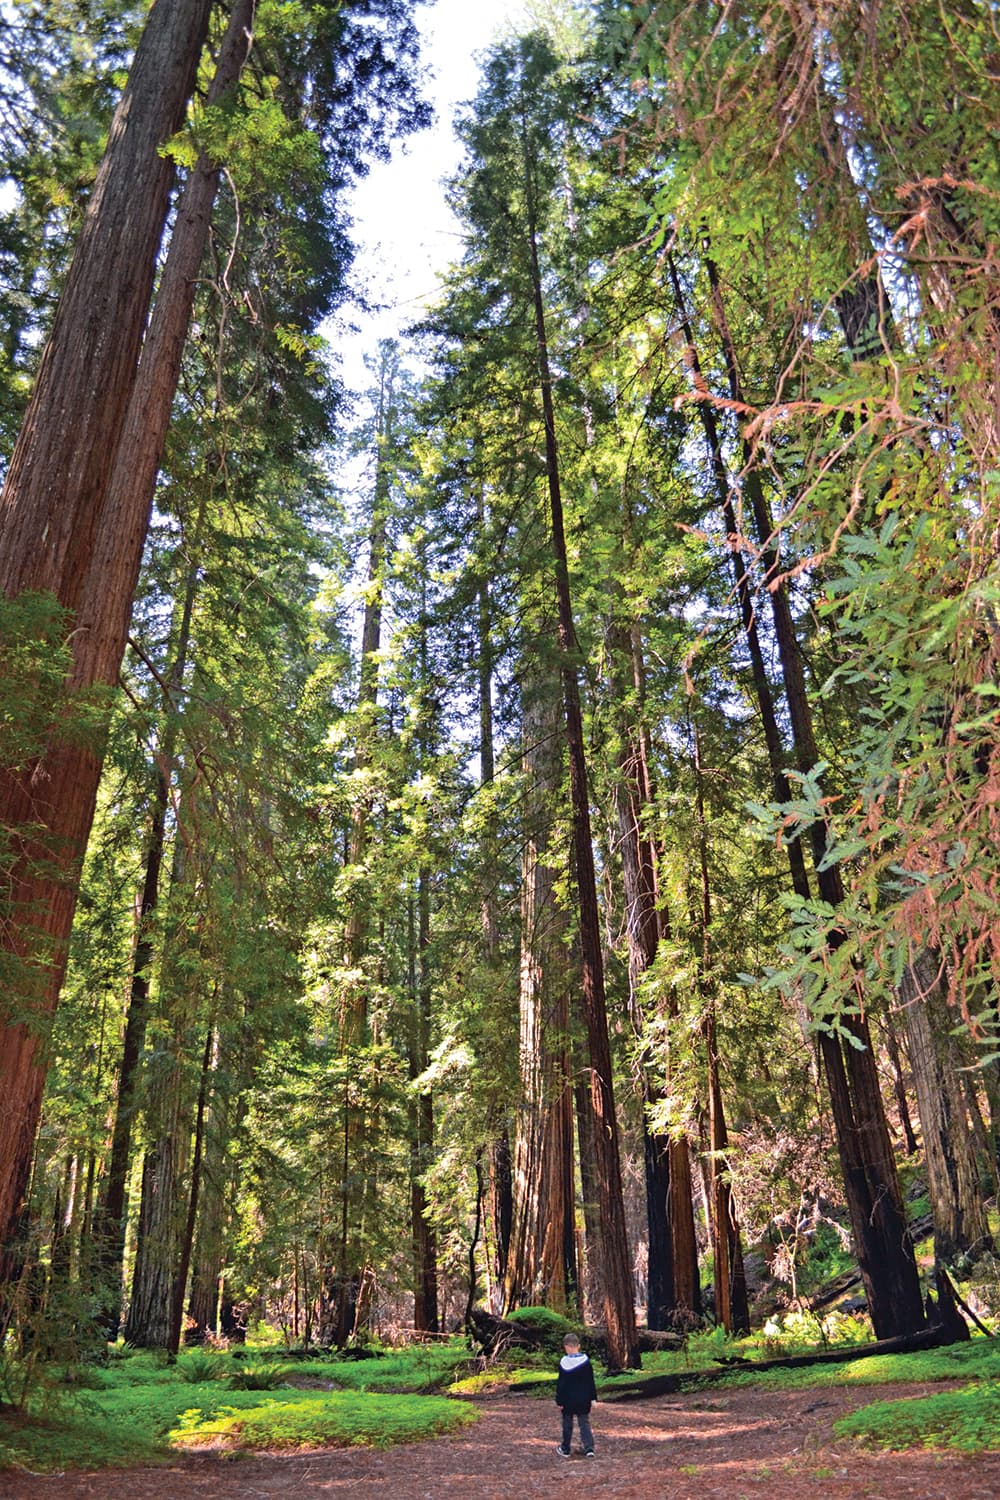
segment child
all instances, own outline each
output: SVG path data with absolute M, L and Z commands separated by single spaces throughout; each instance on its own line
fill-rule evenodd
M 565 1335 L 564 1344 L 565 1355 L 560 1362 L 556 1387 L 555 1402 L 562 1410 L 562 1439 L 556 1450 L 559 1455 L 567 1459 L 570 1455 L 574 1415 L 577 1419 L 585 1456 L 590 1459 L 595 1457 L 592 1433 L 589 1418 L 591 1403 L 597 1399 L 597 1395 L 592 1365 L 587 1355 L 581 1352 L 579 1338 L 573 1333 Z

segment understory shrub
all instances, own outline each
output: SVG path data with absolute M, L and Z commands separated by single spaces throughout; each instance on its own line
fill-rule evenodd
M 289 1373 L 288 1368 L 279 1364 L 257 1362 L 253 1363 L 247 1362 L 233 1369 L 227 1378 L 231 1388 L 252 1391 L 270 1391 L 280 1387 L 286 1383 Z

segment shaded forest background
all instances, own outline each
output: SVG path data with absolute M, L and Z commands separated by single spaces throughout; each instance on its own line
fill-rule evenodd
M 998 429 L 1000 425 L 1000 19 L 989 0 L 548 4 L 484 57 L 480 89 L 459 119 L 466 159 L 448 189 L 465 238 L 432 307 L 407 339 L 371 350 L 371 389 L 350 395 L 337 377 L 336 328 L 352 296 L 346 188 L 391 141 L 424 124 L 412 6 L 403 0 L 103 6 L 27 2 L 0 18 L 2 175 L 16 188 L 0 218 L 0 583 L 0 866 L 3 872 L 2 1307 L 14 1347 L 64 1350 L 119 1336 L 143 1348 L 236 1337 L 261 1321 L 306 1344 L 453 1327 L 478 1303 L 497 1313 L 539 1303 L 605 1324 L 612 1365 L 637 1363 L 636 1306 L 650 1328 L 747 1327 L 752 1313 L 800 1303 L 803 1269 L 858 1267 L 875 1335 L 917 1333 L 935 1270 L 970 1283 L 980 1313 L 994 1311 L 998 1114 Z

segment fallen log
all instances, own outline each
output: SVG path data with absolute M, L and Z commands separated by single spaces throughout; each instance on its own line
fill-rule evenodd
M 562 1337 L 559 1327 L 504 1319 L 474 1308 L 468 1320 L 468 1332 L 486 1355 L 491 1357 L 510 1348 L 555 1353 L 561 1349 Z M 685 1336 L 674 1331 L 638 1330 L 638 1345 L 640 1353 L 664 1351 L 678 1351 L 685 1346 Z M 586 1328 L 581 1335 L 583 1344 L 590 1354 L 601 1360 L 607 1360 L 607 1337 L 604 1328 Z
M 467 1331 L 486 1355 L 493 1356 L 509 1348 L 517 1348 L 536 1351 L 550 1347 L 552 1342 L 552 1330 L 526 1323 L 507 1320 L 474 1308 L 469 1315 Z
M 828 1306 L 853 1287 L 861 1283 L 861 1270 L 854 1269 L 841 1273 L 832 1279 L 805 1300 L 806 1306 L 811 1312 Z
M 637 1341 L 640 1354 L 656 1352 L 664 1350 L 677 1351 L 685 1347 L 686 1343 L 686 1336 L 669 1330 L 651 1330 L 640 1328 L 637 1332 Z
M 710 1383 L 730 1378 L 735 1372 L 756 1374 L 779 1368 L 801 1368 L 813 1365 L 845 1363 L 864 1358 L 899 1353 L 906 1353 L 944 1346 L 956 1342 L 951 1333 L 938 1325 L 913 1334 L 811 1354 L 775 1358 L 762 1361 L 729 1360 L 723 1369 L 691 1371 L 635 1381 L 608 1391 L 601 1399 L 610 1402 L 640 1400 L 677 1392 L 692 1383 Z

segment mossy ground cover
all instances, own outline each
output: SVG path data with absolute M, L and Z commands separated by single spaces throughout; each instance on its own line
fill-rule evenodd
M 452 1431 L 476 1419 L 476 1413 L 466 1405 L 435 1396 L 336 1391 L 317 1394 L 297 1390 L 290 1401 L 285 1392 L 277 1392 L 247 1408 L 230 1401 L 210 1415 L 197 1409 L 185 1413 L 169 1437 L 179 1447 L 218 1442 L 245 1449 L 276 1449 L 330 1446 L 366 1445 L 383 1448 Z
M 725 1385 L 788 1389 L 842 1385 L 869 1385 L 908 1382 L 939 1382 L 981 1380 L 1000 1381 L 1000 1346 L 994 1340 L 978 1338 L 968 1343 L 905 1354 L 870 1356 L 839 1364 L 754 1372 L 752 1368 L 740 1368 L 725 1379 Z
M 945 1391 L 921 1398 L 874 1402 L 837 1422 L 834 1429 L 838 1437 L 854 1438 L 882 1448 L 897 1450 L 916 1447 L 957 1449 L 968 1453 L 1000 1448 L 1000 1388 L 993 1384 L 974 1384 L 958 1390 Z
M 450 1339 L 446 1341 L 416 1345 L 404 1349 L 384 1351 L 378 1358 L 358 1360 L 328 1358 L 296 1362 L 295 1373 L 333 1380 L 339 1386 L 358 1391 L 381 1392 L 435 1392 L 450 1386 L 458 1375 L 468 1370 L 471 1350 L 463 1339 Z
M 19 1466 L 41 1472 L 62 1468 L 117 1467 L 163 1460 L 179 1447 L 211 1442 L 243 1450 L 365 1444 L 380 1446 L 432 1437 L 475 1420 L 475 1412 L 461 1403 L 421 1393 L 451 1379 L 456 1365 L 469 1354 L 462 1344 L 429 1350 L 424 1347 L 358 1363 L 330 1360 L 300 1361 L 277 1374 L 299 1383 L 266 1389 L 235 1389 L 231 1377 L 240 1377 L 246 1363 L 223 1355 L 190 1357 L 170 1366 L 152 1356 L 139 1355 L 86 1371 L 84 1388 L 53 1383 L 33 1400 L 25 1414 L 0 1417 L 0 1468 Z M 330 1382 L 350 1389 L 324 1389 Z

